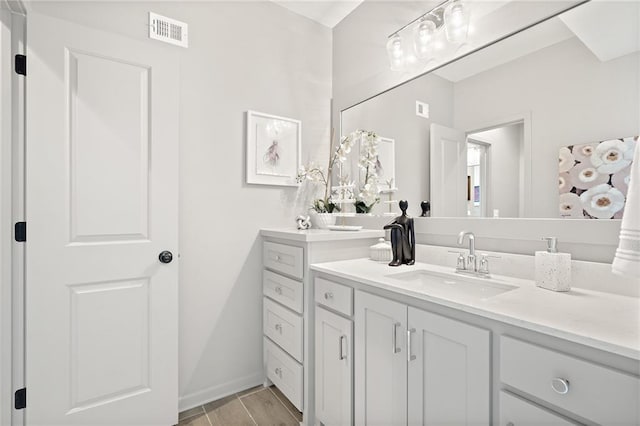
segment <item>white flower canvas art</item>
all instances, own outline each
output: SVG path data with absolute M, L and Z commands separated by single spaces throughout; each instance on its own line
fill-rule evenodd
M 598 219 L 621 219 L 624 210 L 634 151 L 637 147 L 639 137 L 635 136 L 592 143 L 567 146 L 560 148 L 558 161 L 559 167 L 559 214 L 561 218 Z
M 296 177 L 300 162 L 301 121 L 253 111 L 247 111 L 247 183 L 254 184 L 289 186 L 297 186 Z

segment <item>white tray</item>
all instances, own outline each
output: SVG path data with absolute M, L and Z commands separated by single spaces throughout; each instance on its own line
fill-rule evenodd
M 327 227 L 329 228 L 328 229 L 335 231 L 357 231 L 361 230 L 364 226 L 359 226 L 339 225 L 331 225 Z

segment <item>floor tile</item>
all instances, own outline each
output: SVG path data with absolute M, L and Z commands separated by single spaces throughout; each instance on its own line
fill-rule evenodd
M 179 421 L 181 421 L 193 416 L 197 415 L 201 415 L 205 412 L 202 406 L 198 406 L 193 408 L 179 413 Z
M 259 425 L 277 425 L 282 426 L 289 425 L 293 426 L 299 423 L 269 389 L 264 390 L 244 396 L 241 400 L 255 421 Z
M 225 397 L 215 401 L 213 401 L 203 405 L 203 409 L 207 412 L 211 412 L 218 408 L 219 408 L 226 405 L 236 399 L 237 399 L 234 393 L 232 395 Z
M 209 403 L 204 406 L 212 425 L 217 426 L 219 425 L 250 426 L 256 425 L 245 408 L 238 398 L 234 395 Z
M 269 388 L 284 405 L 296 419 L 300 422 L 302 421 L 303 417 L 302 413 L 293 405 L 275 385 L 274 385 Z
M 241 397 L 258 391 L 265 388 L 264 387 L 263 385 L 259 385 L 242 391 L 237 393 L 236 392 L 236 396 Z
M 203 410 L 202 414 L 189 417 L 179 422 L 178 426 L 212 426 L 207 416 Z

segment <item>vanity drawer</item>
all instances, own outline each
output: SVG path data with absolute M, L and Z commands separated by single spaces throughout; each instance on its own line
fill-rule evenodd
M 267 267 L 275 271 L 278 271 L 296 278 L 301 279 L 303 278 L 304 251 L 301 247 L 292 246 L 271 242 L 263 242 L 263 264 Z
M 302 411 L 303 401 L 303 366 L 297 362 L 276 345 L 266 338 L 264 339 L 265 361 L 265 365 L 267 377 L 274 383 L 299 411 Z
M 349 316 L 353 316 L 353 289 L 349 287 L 321 278 L 315 278 L 315 301 L 319 304 L 328 307 L 345 315 Z
M 542 425 L 549 426 L 569 426 L 577 424 L 572 423 L 554 414 L 528 402 L 505 391 L 501 391 L 499 399 L 500 408 L 499 423 L 500 426 L 538 426 Z
M 270 271 L 264 269 L 263 274 L 263 291 L 264 295 L 269 297 L 274 300 L 299 313 L 303 313 L 303 286 L 301 282 L 291 279 Z
M 500 377 L 502 382 L 587 419 L 602 424 L 639 424 L 638 408 L 638 402 L 640 395 L 640 379 L 636 377 L 541 347 L 508 337 L 502 336 L 500 344 Z
M 303 318 L 267 298 L 263 298 L 263 324 L 264 334 L 276 343 L 298 361 L 302 362 L 303 356 Z

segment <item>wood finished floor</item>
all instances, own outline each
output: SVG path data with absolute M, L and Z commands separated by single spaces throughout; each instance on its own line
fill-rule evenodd
M 180 413 L 179 418 L 179 426 L 219 426 L 236 425 L 243 426 L 268 425 L 297 426 L 302 419 L 302 415 L 275 386 L 267 388 L 258 386 Z

